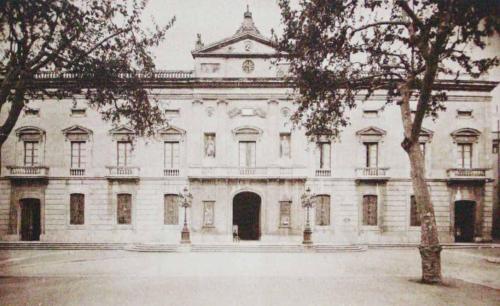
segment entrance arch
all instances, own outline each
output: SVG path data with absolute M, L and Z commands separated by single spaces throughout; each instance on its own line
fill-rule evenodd
M 20 200 L 21 214 L 21 229 L 20 227 L 21 240 L 26 241 L 36 241 L 40 240 L 41 228 L 41 217 L 40 200 L 35 198 L 25 198 Z
M 240 192 L 233 197 L 233 227 L 235 224 L 238 228 L 238 235 L 241 240 L 259 240 L 261 232 L 260 229 L 260 217 L 261 199 L 258 194 L 251 192 Z
M 454 210 L 455 218 L 454 222 L 455 234 L 455 242 L 473 242 L 475 232 L 474 228 L 475 224 L 475 209 L 476 203 L 473 201 L 456 201 Z

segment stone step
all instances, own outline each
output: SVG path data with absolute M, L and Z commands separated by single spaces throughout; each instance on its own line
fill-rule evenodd
M 124 248 L 125 244 L 123 243 L 72 243 L 60 242 L 62 243 L 54 242 L 28 242 L 0 242 L 0 250 L 120 250 Z

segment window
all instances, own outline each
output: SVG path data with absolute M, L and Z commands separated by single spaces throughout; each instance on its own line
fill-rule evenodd
M 178 195 L 172 194 L 168 194 L 164 196 L 164 224 L 169 225 L 177 225 L 178 223 L 178 210 L 179 204 Z
M 205 133 L 205 157 L 211 158 L 215 158 L 216 154 L 216 137 L 215 133 Z
M 330 169 L 331 167 L 331 143 L 329 142 L 320 142 L 318 143 L 319 151 L 319 169 Z
M 164 165 L 165 169 L 178 169 L 179 167 L 179 142 L 175 141 L 167 141 L 169 142 L 164 142 Z
M 24 165 L 29 167 L 38 165 L 38 150 L 39 142 L 37 141 L 25 141 L 24 144 Z
M 85 117 L 86 115 L 86 108 L 79 108 L 75 107 L 71 109 L 71 117 Z
M 363 110 L 363 117 L 368 118 L 374 118 L 378 117 L 378 112 L 379 114 L 378 110 Z
M 470 143 L 459 143 L 458 146 L 457 166 L 460 168 L 472 168 L 472 144 Z
M 280 227 L 290 227 L 291 225 L 291 201 L 280 201 Z
M 214 210 L 215 202 L 213 201 L 203 201 L 203 226 L 206 227 L 213 227 L 214 225 Z
M 363 225 L 374 226 L 378 225 L 377 224 L 377 196 L 375 195 L 364 195 L 363 198 Z
M 256 165 L 256 142 L 254 141 L 240 141 L 239 144 L 239 163 L 240 167 L 249 168 L 254 168 Z
M 283 158 L 290 158 L 291 156 L 291 135 L 288 133 L 284 133 L 280 134 L 280 157 Z
M 457 117 L 460 118 L 472 118 L 473 111 L 470 109 L 460 109 L 458 110 L 457 111 Z
M 494 140 L 492 146 L 492 153 L 494 154 L 498 154 L 499 150 L 499 142 L 498 140 Z
M 377 168 L 378 166 L 378 143 L 374 142 L 375 143 L 364 143 L 366 150 L 366 167 L 371 168 Z
M 82 141 L 72 141 L 71 144 L 71 168 L 74 169 L 84 169 L 85 167 L 85 148 L 86 142 Z
M 415 196 L 412 195 L 410 199 L 410 226 L 420 226 L 421 224 L 416 201 Z
M 73 225 L 83 225 L 84 223 L 84 194 L 81 194 L 75 193 L 70 195 L 70 224 Z
M 132 210 L 131 195 L 129 194 L 118 194 L 117 197 L 117 220 L 118 224 L 131 224 L 132 218 Z
M 330 225 L 330 196 L 326 195 L 318 195 L 320 196 L 316 196 L 316 225 L 317 225 L 321 226 Z
M 132 148 L 132 143 L 129 141 L 118 141 L 117 144 L 117 166 L 120 167 L 125 167 L 130 166 L 131 162 Z
M 180 114 L 180 110 L 178 109 L 167 109 L 164 111 L 166 116 L 173 117 L 179 116 Z
M 30 116 L 39 116 L 39 108 L 27 108 L 24 110 L 25 114 L 25 115 Z

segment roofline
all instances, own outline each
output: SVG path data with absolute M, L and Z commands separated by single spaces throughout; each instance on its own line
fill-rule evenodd
M 292 88 L 293 84 L 283 78 L 270 77 L 268 78 L 204 78 L 194 77 L 193 71 L 180 71 L 179 74 L 172 72 L 165 74 L 154 75 L 154 77 L 144 77 L 143 80 L 144 87 L 152 89 L 171 88 L 267 88 Z M 435 90 L 467 91 L 490 92 L 500 83 L 496 81 L 472 80 L 436 80 L 434 87 Z M 55 88 L 64 87 L 70 85 L 77 85 L 83 87 L 91 87 L 92 79 L 83 79 L 59 77 L 60 78 L 35 78 L 32 83 L 32 87 L 45 88 Z
M 272 41 L 264 37 L 264 36 L 248 32 L 243 32 L 245 33 L 238 34 L 228 38 L 218 41 L 196 50 L 191 51 L 193 58 L 202 53 L 211 51 L 219 48 L 224 47 L 230 44 L 250 37 L 261 43 L 274 48 L 277 45 Z

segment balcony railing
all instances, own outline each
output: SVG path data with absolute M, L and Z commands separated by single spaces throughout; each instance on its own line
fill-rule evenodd
M 178 169 L 164 169 L 164 176 L 167 177 L 175 177 L 180 175 L 180 170 Z
M 389 168 L 377 167 L 363 167 L 361 168 L 356 168 L 356 175 L 357 179 L 377 180 L 378 179 L 387 179 L 388 177 L 388 172 Z
M 108 166 L 107 168 L 109 172 L 108 173 L 107 177 L 113 179 L 121 179 L 119 178 L 128 179 L 137 179 L 139 178 L 139 174 L 140 168 L 138 167 L 121 166 L 117 167 L 113 166 Z
M 189 170 L 189 177 L 223 178 L 238 177 L 253 178 L 293 178 L 306 177 L 306 169 L 300 168 L 265 167 L 191 167 Z
M 331 176 L 331 170 L 329 169 L 317 169 L 315 172 L 315 176 L 318 177 L 327 177 Z
M 84 176 L 85 174 L 85 169 L 77 168 L 71 168 L 70 171 L 70 176 Z
M 482 180 L 486 179 L 487 175 L 487 168 L 452 168 L 447 170 L 447 174 L 449 179 L 468 180 L 473 180 L 477 179 Z
M 44 178 L 48 176 L 49 168 L 45 166 L 7 166 L 8 172 L 9 170 L 8 176 L 14 178 Z

